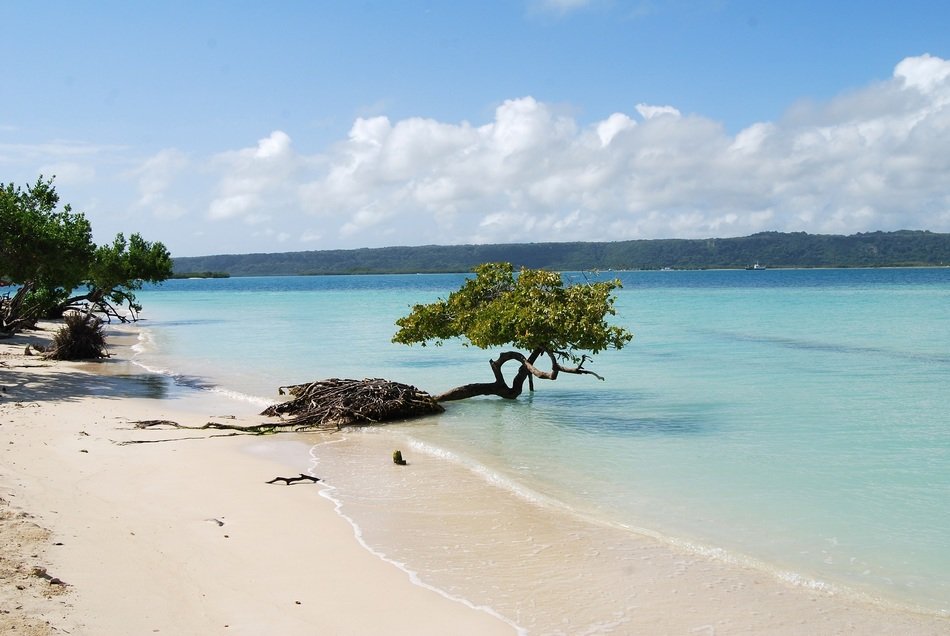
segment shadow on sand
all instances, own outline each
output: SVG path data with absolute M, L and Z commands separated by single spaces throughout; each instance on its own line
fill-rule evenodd
M 83 363 L 82 367 L 69 363 L 59 365 L 54 373 L 37 372 L 56 364 L 26 357 L 0 359 L 0 402 L 31 402 L 72 401 L 85 396 L 93 396 L 119 399 L 131 397 L 159 399 L 167 398 L 174 384 L 170 377 L 153 374 L 127 372 L 127 363 L 106 361 Z

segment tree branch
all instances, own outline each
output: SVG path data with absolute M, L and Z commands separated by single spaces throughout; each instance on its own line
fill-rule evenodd
M 319 478 L 301 473 L 298 477 L 276 477 L 271 480 L 264 482 L 268 484 L 274 484 L 282 480 L 286 485 L 291 485 L 295 483 L 307 481 L 314 483 L 320 482 Z

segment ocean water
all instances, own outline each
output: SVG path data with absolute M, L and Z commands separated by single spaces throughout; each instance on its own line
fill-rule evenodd
M 556 382 L 536 381 L 536 391 L 515 401 L 482 398 L 450 404 L 442 416 L 311 440 L 316 472 L 328 482 L 342 514 L 354 521 L 367 547 L 413 571 L 421 582 L 499 613 L 532 631 L 572 633 L 606 631 L 629 611 L 611 572 L 629 537 L 646 535 L 699 554 L 746 565 L 795 584 L 853 594 L 944 615 L 950 612 L 950 273 L 947 269 L 620 272 L 616 322 L 636 333 L 627 349 L 600 354 L 589 367 L 606 377 L 562 376 Z M 194 387 L 222 391 L 254 407 L 277 400 L 277 386 L 331 377 L 382 377 L 413 384 L 434 393 L 465 382 L 490 380 L 489 352 L 449 343 L 442 347 L 408 347 L 391 343 L 395 320 L 416 303 L 432 301 L 460 286 L 463 275 L 408 275 L 178 280 L 141 292 L 144 318 L 136 362 Z M 586 607 L 566 624 L 551 625 L 531 612 L 540 597 Z M 388 454 L 401 447 L 411 470 L 393 468 Z

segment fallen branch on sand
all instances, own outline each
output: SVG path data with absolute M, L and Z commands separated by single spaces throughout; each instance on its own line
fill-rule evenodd
M 314 483 L 320 482 L 319 478 L 307 475 L 301 473 L 298 477 L 276 477 L 266 482 L 268 484 L 274 484 L 280 481 L 284 481 L 285 485 L 289 485 L 300 482 L 307 481 Z
M 217 422 L 208 422 L 199 426 L 191 426 L 185 425 L 169 420 L 140 420 L 130 422 L 138 429 L 159 429 L 163 428 L 172 429 L 195 430 L 223 430 L 234 431 L 234 434 L 242 433 L 263 435 L 278 432 L 276 429 L 281 426 L 280 423 L 265 423 L 254 425 L 245 425 L 229 424 Z

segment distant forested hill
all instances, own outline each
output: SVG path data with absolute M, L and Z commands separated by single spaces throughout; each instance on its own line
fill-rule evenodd
M 399 247 L 174 258 L 175 272 L 221 272 L 236 276 L 298 275 L 334 274 L 467 272 L 482 262 L 507 261 L 519 266 L 565 271 L 585 270 L 742 268 L 757 263 L 770 267 L 862 267 L 950 265 L 950 235 L 923 231 L 865 232 L 849 236 L 767 232 L 739 238 L 638 240 L 600 243 L 588 242 Z

